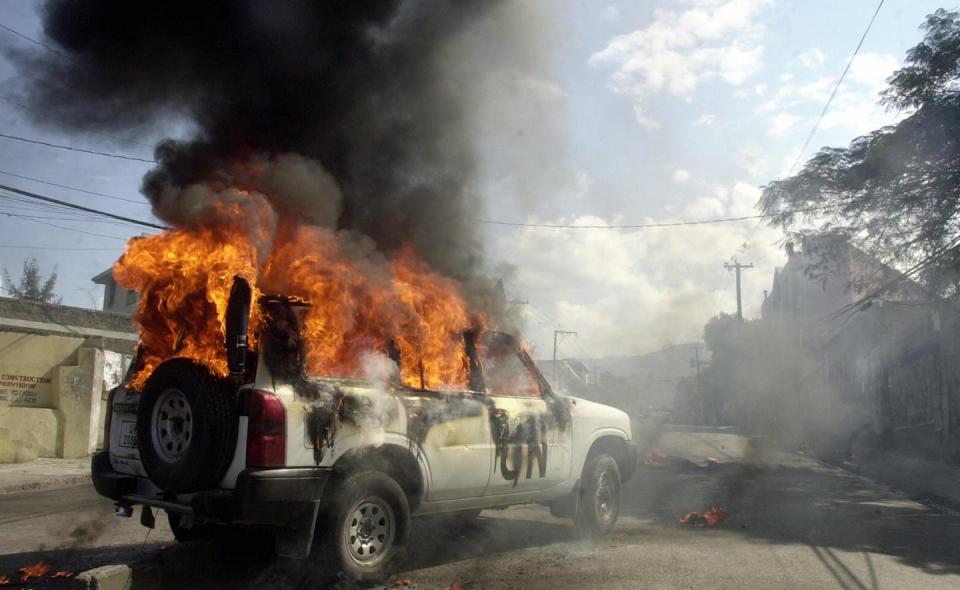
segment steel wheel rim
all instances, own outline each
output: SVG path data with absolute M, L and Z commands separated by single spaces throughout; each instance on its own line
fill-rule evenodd
M 164 461 L 170 463 L 176 462 L 186 454 L 193 438 L 194 422 L 191 406 L 185 394 L 178 389 L 171 388 L 164 391 L 159 397 L 153 409 L 151 424 L 151 434 L 154 448 L 158 456 Z
M 361 565 L 371 565 L 383 559 L 394 541 L 396 526 L 395 514 L 389 503 L 378 497 L 367 497 L 355 503 L 347 513 L 342 540 L 347 553 L 353 561 Z
M 595 506 L 598 519 L 600 522 L 607 523 L 611 521 L 616 513 L 617 509 L 617 495 L 614 488 L 615 484 L 611 480 L 610 471 L 604 471 L 599 475 L 595 498 Z

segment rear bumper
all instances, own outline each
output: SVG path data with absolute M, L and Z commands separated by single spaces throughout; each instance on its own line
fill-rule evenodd
M 266 469 L 246 469 L 238 475 L 235 490 L 220 489 L 180 495 L 144 493 L 138 483 L 139 477 L 116 472 L 112 467 L 107 450 L 93 454 L 91 467 L 92 481 L 98 493 L 119 503 L 127 505 L 141 504 L 183 514 L 188 514 L 199 520 L 235 525 L 268 527 L 288 530 L 299 535 L 312 534 L 319 504 L 332 469 L 310 467 Z

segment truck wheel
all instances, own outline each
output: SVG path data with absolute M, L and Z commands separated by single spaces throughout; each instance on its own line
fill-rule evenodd
M 583 538 L 600 536 L 609 532 L 614 526 L 619 514 L 621 498 L 621 482 L 618 467 L 615 460 L 609 455 L 601 453 L 589 458 L 584 468 L 581 480 L 576 513 L 574 521 L 577 534 Z
M 137 419 L 138 450 L 143 467 L 154 484 L 169 493 L 184 493 L 216 487 L 226 472 L 232 460 L 236 444 L 238 422 L 231 388 L 225 381 L 214 378 L 207 369 L 187 359 L 175 359 L 164 363 L 155 369 L 142 390 Z
M 405 494 L 394 480 L 381 472 L 365 471 L 349 475 L 332 491 L 333 495 L 328 505 L 327 527 L 319 532 L 325 537 L 320 544 L 319 550 L 336 556 L 340 570 L 355 581 L 380 582 L 388 576 L 393 565 L 400 560 L 410 529 L 410 510 Z

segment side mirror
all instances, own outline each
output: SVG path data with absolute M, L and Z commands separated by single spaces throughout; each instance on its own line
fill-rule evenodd
M 228 369 L 231 379 L 237 381 L 242 380 L 246 372 L 248 348 L 248 335 L 252 293 L 249 283 L 243 277 L 235 276 L 227 307 L 225 321 L 225 345 L 227 356 Z

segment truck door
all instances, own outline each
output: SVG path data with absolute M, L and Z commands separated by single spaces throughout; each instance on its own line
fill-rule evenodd
M 515 339 L 505 334 L 490 333 L 479 350 L 486 392 L 493 415 L 493 427 L 495 452 L 488 492 L 492 495 L 526 492 L 546 489 L 566 481 L 570 476 L 572 436 L 567 412 L 565 419 L 561 400 L 555 397 L 529 358 L 520 348 Z
M 435 391 L 412 391 L 403 399 L 407 414 L 407 435 L 423 455 L 421 459 L 427 463 L 430 473 L 430 480 L 426 495 L 427 501 L 436 501 L 478 497 L 484 495 L 490 474 L 493 457 L 493 446 L 488 407 L 483 398 L 472 392 L 462 391 L 439 392 Z

